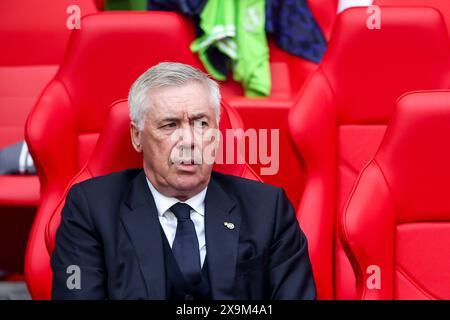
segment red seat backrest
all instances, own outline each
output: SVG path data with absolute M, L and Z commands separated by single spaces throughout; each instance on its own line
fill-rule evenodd
M 375 156 L 362 171 L 349 198 L 342 221 L 341 238 L 348 254 L 356 275 L 358 296 L 363 299 L 450 299 L 450 257 L 449 253 L 450 239 L 450 200 L 448 187 L 450 179 L 450 151 L 448 147 L 450 135 L 450 91 L 422 92 L 408 93 L 399 100 L 383 141 Z
M 374 0 L 373 4 L 380 6 L 404 6 L 411 7 L 415 6 L 428 7 L 433 7 L 439 10 L 443 15 L 445 19 L 447 27 L 448 32 L 450 35 L 450 1 L 446 0 Z
M 358 174 L 364 165 L 375 152 L 382 138 L 397 98 L 404 93 L 412 90 L 448 88 L 450 84 L 450 43 L 441 13 L 431 8 L 381 8 L 381 29 L 370 30 L 366 24 L 368 16 L 365 8 L 351 8 L 339 15 L 326 53 L 318 69 L 304 86 L 301 95 L 289 115 L 290 131 L 306 170 L 305 186 L 298 212 L 299 221 L 309 240 L 311 257 L 317 284 L 319 298 L 353 298 L 355 293 L 354 276 L 349 262 L 342 248 L 336 232 L 335 215 L 339 220 L 345 203 Z
M 70 14 L 66 11 L 69 6 L 74 5 L 79 6 L 81 16 L 97 12 L 97 8 L 94 0 L 2 0 L 0 3 L 0 43 L 2 43 L 2 50 L 0 50 L 0 65 L 7 65 L 11 66 L 24 65 L 56 65 L 61 63 L 63 58 L 71 31 L 67 26 L 66 22 Z
M 0 56 L 0 148 L 24 139 L 24 126 L 29 113 L 44 87 L 53 77 L 56 73 L 59 65 L 62 61 L 71 31 L 67 26 L 66 21 L 70 16 L 66 11 L 69 6 L 76 5 L 80 10 L 80 15 L 90 14 L 97 11 L 94 0 L 1 0 L 0 5 L 0 41 L 1 45 Z
M 63 193 L 58 193 L 53 196 L 59 199 L 53 206 L 46 206 L 46 211 L 41 213 L 39 218 L 35 220 L 32 237 L 36 238 L 36 234 L 46 235 L 35 240 L 34 245 L 29 245 L 28 251 L 30 251 L 26 264 L 26 279 L 34 299 L 50 299 L 51 283 L 50 255 L 53 251 L 55 234 L 60 222 L 60 213 L 65 202 L 65 196 L 72 185 L 90 178 L 129 168 L 142 167 L 142 156 L 134 151 L 131 144 L 129 129 L 129 109 L 126 101 L 119 101 L 111 107 L 94 151 L 86 165 L 70 182 Z M 235 110 L 222 102 L 220 129 L 223 134 L 228 129 L 242 129 L 242 122 Z M 260 181 L 259 177 L 254 173 L 246 163 L 236 164 L 217 164 L 213 169 L 221 172 Z M 241 136 L 236 135 L 235 140 L 236 146 Z

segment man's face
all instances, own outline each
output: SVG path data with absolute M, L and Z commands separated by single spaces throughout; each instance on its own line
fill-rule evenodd
M 212 107 L 210 94 L 205 85 L 193 81 L 179 87 L 175 86 L 154 89 L 150 92 L 148 110 L 146 114 L 144 129 L 140 132 L 134 123 L 131 124 L 131 131 L 133 146 L 139 152 L 143 152 L 145 173 L 157 190 L 167 196 L 172 196 L 184 200 L 201 191 L 209 182 L 213 165 L 212 161 L 204 159 L 204 154 L 211 155 L 205 150 L 213 150 L 218 141 L 207 134 L 218 128 L 216 115 Z

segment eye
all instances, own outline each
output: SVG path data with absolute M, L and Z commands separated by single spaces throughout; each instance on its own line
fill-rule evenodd
M 171 129 L 176 128 L 176 124 L 175 122 L 171 122 L 169 123 L 168 123 L 162 126 L 162 128 L 167 129 Z
M 207 121 L 205 120 L 196 120 L 194 125 L 196 126 L 194 127 L 199 127 L 204 128 L 208 126 L 209 125 Z

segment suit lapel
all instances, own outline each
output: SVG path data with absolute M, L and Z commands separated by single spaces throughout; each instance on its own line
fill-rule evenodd
M 121 219 L 135 250 L 140 268 L 146 285 L 148 297 L 152 299 L 166 299 L 166 293 L 164 256 L 160 225 L 154 200 L 146 182 L 144 170 L 142 170 L 133 181 L 127 196 L 121 209 Z M 205 200 L 205 232 L 207 248 L 208 269 L 212 295 L 212 299 L 225 300 L 234 298 L 233 292 L 235 280 L 240 225 L 241 219 L 240 214 L 231 210 L 235 207 L 235 203 L 215 181 L 213 175 L 209 184 Z
M 233 299 L 233 289 L 235 281 L 235 277 L 240 224 L 240 214 L 231 210 L 235 207 L 235 203 L 215 181 L 213 176 L 209 184 L 205 200 L 205 228 L 208 265 L 212 296 L 213 299 L 220 300 Z
M 146 182 L 144 170 L 142 170 L 133 181 L 121 211 L 121 220 L 130 238 L 136 253 L 138 262 L 146 284 L 148 299 L 166 299 L 165 271 L 163 247 L 160 225 L 154 200 Z

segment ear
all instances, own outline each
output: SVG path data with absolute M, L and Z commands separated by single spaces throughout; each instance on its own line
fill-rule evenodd
M 134 148 L 138 153 L 141 153 L 142 152 L 141 133 L 138 128 L 136 124 L 132 120 L 130 123 L 130 127 L 131 141 Z

